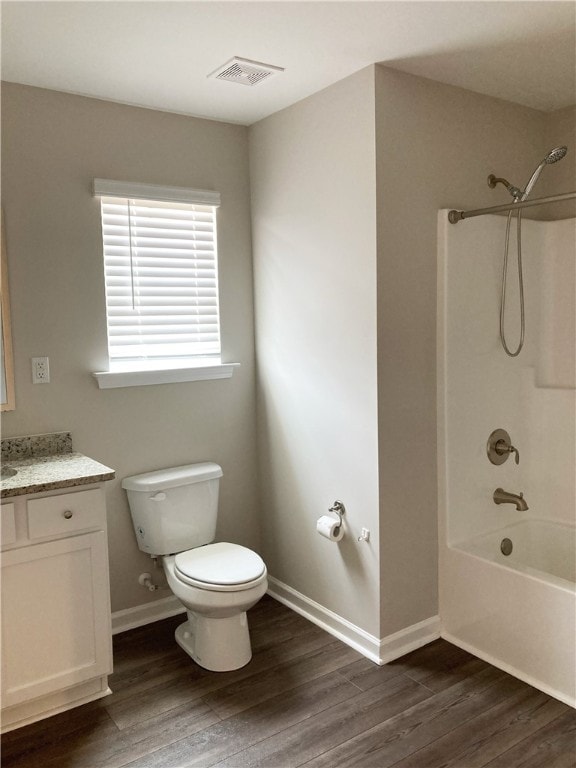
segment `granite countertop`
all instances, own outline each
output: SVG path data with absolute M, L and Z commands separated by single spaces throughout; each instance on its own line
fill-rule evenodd
M 16 474 L 11 477 L 2 478 L 0 482 L 0 497 L 4 498 L 99 482 L 113 479 L 115 475 L 114 470 L 102 464 L 79 453 L 71 452 L 42 456 L 29 456 L 25 458 L 3 460 L 3 469 L 10 468 L 17 470 Z

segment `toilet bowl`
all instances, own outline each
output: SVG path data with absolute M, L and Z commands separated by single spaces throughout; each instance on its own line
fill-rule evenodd
M 222 476 L 222 469 L 212 461 L 155 471 L 123 479 L 122 486 L 127 492 L 138 548 L 154 557 L 161 557 L 169 587 L 186 609 L 188 618 L 175 632 L 175 640 L 196 663 L 210 671 L 231 671 L 248 664 L 252 655 L 246 613 L 267 591 L 267 569 L 259 555 L 243 546 L 225 542 L 213 543 L 216 527 L 219 481 Z
M 188 620 L 177 628 L 175 635 L 177 643 L 199 665 L 212 671 L 231 671 L 247 664 L 252 656 L 246 612 L 262 598 L 267 588 L 267 572 L 264 563 L 255 553 L 238 545 L 226 543 L 216 543 L 175 555 L 163 556 L 162 561 L 169 586 L 174 594 L 186 608 Z M 230 574 L 230 561 L 235 555 L 237 559 L 244 557 L 253 568 L 248 579 L 240 582 Z M 210 567 L 206 570 L 205 556 L 209 555 Z M 182 565 L 183 555 L 186 559 L 185 566 L 179 568 L 178 564 Z M 221 564 L 221 577 L 215 572 Z

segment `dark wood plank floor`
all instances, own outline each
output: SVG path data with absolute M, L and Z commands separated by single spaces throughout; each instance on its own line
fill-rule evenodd
M 228 673 L 210 673 L 193 664 L 172 639 L 181 616 L 115 636 L 115 672 L 110 681 L 113 695 L 4 735 L 2 746 L 3 768 L 171 768 L 197 767 L 326 768 L 483 768 L 574 768 L 576 764 L 576 713 L 572 709 L 440 639 L 381 668 L 270 598 L 266 597 L 249 613 L 254 657 L 244 669 Z

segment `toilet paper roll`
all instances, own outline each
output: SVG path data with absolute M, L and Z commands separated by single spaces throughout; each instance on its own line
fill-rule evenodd
M 340 521 L 329 516 L 325 515 L 317 519 L 316 531 L 322 536 L 332 541 L 337 542 L 341 541 L 344 535 L 343 525 L 340 524 Z

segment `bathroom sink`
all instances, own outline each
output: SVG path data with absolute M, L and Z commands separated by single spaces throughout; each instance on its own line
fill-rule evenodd
M 0 473 L 0 479 L 6 479 L 14 476 L 17 474 L 17 470 L 11 467 L 2 467 Z

